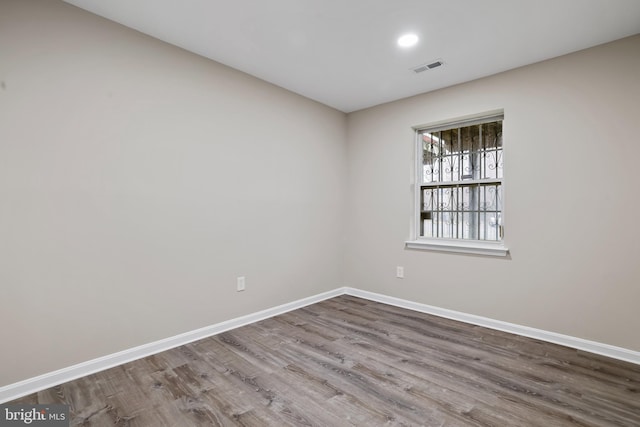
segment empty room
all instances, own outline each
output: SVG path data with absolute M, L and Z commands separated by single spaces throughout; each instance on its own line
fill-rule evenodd
M 634 226 L 640 211 L 640 2 L 636 0 L 397 0 L 237 0 L 0 0 L 0 426 L 640 426 L 640 227 Z

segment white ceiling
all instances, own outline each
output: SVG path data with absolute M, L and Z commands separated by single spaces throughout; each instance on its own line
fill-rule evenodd
M 225 0 L 64 0 L 67 2 L 167 42 L 212 59 L 345 112 L 349 112 L 478 78 L 640 33 L 640 0 Z M 420 35 L 419 45 L 409 49 L 400 49 L 396 44 L 397 36 L 410 31 Z M 411 68 L 441 58 L 446 65 L 416 75 Z

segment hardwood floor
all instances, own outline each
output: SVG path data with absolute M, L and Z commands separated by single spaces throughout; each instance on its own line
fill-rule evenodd
M 85 426 L 352 426 L 408 425 L 413 426 L 640 426 L 640 366 L 542 342 L 348 296 L 341 296 L 73 381 L 26 397 L 12 403 L 65 403 L 71 405 L 71 425 Z

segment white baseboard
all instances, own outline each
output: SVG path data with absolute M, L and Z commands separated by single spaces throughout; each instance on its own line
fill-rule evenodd
M 35 392 L 120 365 L 205 338 L 233 329 L 313 304 L 345 293 L 345 288 L 337 288 L 337 289 L 240 317 L 164 339 L 122 351 L 75 365 L 9 385 L 0 387 L 0 403 L 11 401 Z
M 640 352 L 579 338 L 510 323 L 479 316 L 423 304 L 375 293 L 347 287 L 345 290 L 345 294 L 416 311 L 463 322 L 532 338 L 581 350 L 640 365 Z
M 319 302 L 331 298 L 345 294 L 424 313 L 537 339 L 633 363 L 640 365 L 640 352 L 537 329 L 419 303 L 348 287 L 343 287 L 313 296 L 199 329 L 88 361 L 16 383 L 0 387 L 0 403 L 11 401 L 32 393 L 110 368 L 164 351 L 224 332 Z

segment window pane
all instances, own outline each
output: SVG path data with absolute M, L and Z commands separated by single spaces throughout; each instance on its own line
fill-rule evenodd
M 482 160 L 481 164 L 482 168 L 482 178 L 492 178 L 497 179 L 502 178 L 502 171 L 503 167 L 502 156 L 502 122 L 496 122 L 486 123 L 481 125 L 483 138 L 482 156 Z
M 440 132 L 440 142 L 441 146 L 440 158 L 441 166 L 441 177 L 440 182 L 449 182 L 457 179 L 457 155 L 456 151 L 457 141 L 457 130 L 451 129 Z
M 501 240 L 502 212 L 502 187 L 500 183 L 480 183 L 464 185 L 460 184 L 430 186 L 422 189 L 421 212 L 421 236 L 443 238 L 482 240 Z
M 423 169 L 423 182 L 427 183 L 432 182 L 441 182 L 441 169 L 442 147 L 440 132 L 437 132 L 432 134 L 428 133 L 422 133 Z
M 462 154 L 463 158 L 462 179 L 479 179 L 479 150 L 480 142 L 479 138 L 480 126 L 470 126 L 460 129 Z
M 463 227 L 464 231 L 462 239 L 472 239 L 472 232 L 471 230 L 472 222 L 475 222 L 475 218 L 471 218 L 475 216 L 475 213 L 469 212 L 463 212 Z

